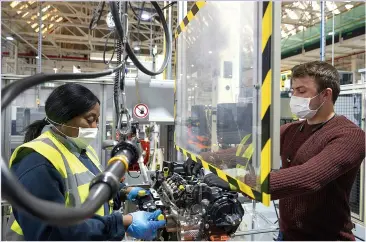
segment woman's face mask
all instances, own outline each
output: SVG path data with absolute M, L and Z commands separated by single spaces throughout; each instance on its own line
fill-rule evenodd
M 79 127 L 78 137 L 69 137 L 67 138 L 71 140 L 81 149 L 85 149 L 88 145 L 89 147 L 90 143 L 96 139 L 98 132 L 98 128 L 83 128 Z
M 291 112 L 301 119 L 309 119 L 313 118 L 318 111 L 322 106 L 324 103 L 324 101 L 322 102 L 318 108 L 314 109 L 315 110 L 310 109 L 310 104 L 311 100 L 318 97 L 321 93 L 319 93 L 319 94 L 311 98 L 307 98 L 294 96 L 291 96 L 290 104 Z
M 61 133 L 67 137 L 67 139 L 72 141 L 75 145 L 81 149 L 84 149 L 89 146 L 91 142 L 95 140 L 98 134 L 98 128 L 85 128 L 68 126 L 63 124 L 59 124 L 47 118 L 52 125 Z M 55 124 L 69 128 L 76 129 L 78 129 L 78 136 L 76 137 L 72 137 L 68 136 L 59 130 L 54 124 Z

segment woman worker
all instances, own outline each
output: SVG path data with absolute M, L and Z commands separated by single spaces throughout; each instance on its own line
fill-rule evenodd
M 27 127 L 24 143 L 14 151 L 9 163 L 11 170 L 18 178 L 21 184 L 30 192 L 39 198 L 71 206 L 77 206 L 84 202 L 88 194 L 90 181 L 102 170 L 96 154 L 89 144 L 96 138 L 98 131 L 98 121 L 100 114 L 100 101 L 91 91 L 82 85 L 74 84 L 66 84 L 56 88 L 47 99 L 45 105 L 46 118 L 35 122 Z M 141 211 L 125 215 L 118 212 L 110 213 L 114 209 L 119 209 L 121 202 L 118 195 L 114 200 L 104 204 L 93 217 L 78 224 L 66 227 L 60 227 L 52 226 L 26 213 L 14 209 L 9 221 L 6 236 L 6 240 L 49 240 L 54 241 L 67 240 L 71 241 L 80 240 L 123 240 L 126 231 L 130 236 L 138 239 L 151 240 L 156 236 L 156 231 L 165 225 L 165 221 L 157 221 L 157 217 L 162 211 L 151 213 Z M 135 199 L 140 188 L 135 187 L 126 189 L 129 193 L 127 199 Z

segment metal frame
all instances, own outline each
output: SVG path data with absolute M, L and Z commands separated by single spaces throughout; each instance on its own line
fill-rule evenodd
M 282 20 L 281 11 L 281 2 L 273 1 L 273 15 L 272 13 L 273 20 L 272 29 L 273 27 L 272 42 L 272 104 L 272 108 L 271 112 L 272 114 L 271 127 L 272 149 L 271 153 L 272 165 L 272 169 L 279 169 L 280 165 L 280 121 L 281 107 L 280 86 L 281 66 L 281 53 L 278 51 L 281 47 L 281 35 L 277 34 L 281 32 L 281 18 Z
M 2 144 L 1 151 L 5 158 L 10 159 L 11 143 L 9 142 L 4 142 L 2 141 L 9 140 L 10 142 L 11 136 L 11 123 L 6 122 L 6 120 L 11 120 L 11 110 L 10 108 L 6 108 L 2 114 L 2 136 L 2 140 L 0 143 Z M 8 80 L 1 78 L 3 82 L 4 86 L 10 84 L 11 80 Z
M 366 169 L 366 162 L 365 159 L 361 166 L 360 181 L 360 214 L 356 214 L 352 212 L 351 211 L 352 218 L 357 220 L 358 221 L 354 221 L 358 223 L 363 222 L 364 226 L 366 226 L 366 215 L 365 211 L 366 207 L 366 201 L 365 197 L 366 193 L 366 188 L 365 184 L 366 178 L 365 179 Z M 363 97 L 363 102 L 362 106 L 366 108 L 366 88 L 365 84 L 351 84 L 349 85 L 342 85 L 340 94 L 348 94 L 361 93 Z M 366 131 L 366 113 L 365 108 L 360 108 L 363 113 L 361 116 L 363 117 L 362 123 L 362 127 L 361 128 Z
M 4 241 L 6 240 L 5 237 L 7 226 L 8 221 L 10 217 L 10 212 L 11 206 L 8 202 L 4 201 L 1 201 L 1 240 Z

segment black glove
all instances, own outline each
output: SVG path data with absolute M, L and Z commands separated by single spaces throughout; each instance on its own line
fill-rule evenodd
M 188 158 L 184 163 L 184 165 L 183 165 L 185 173 L 189 176 L 192 176 L 192 169 L 194 168 L 195 162 L 190 158 Z
M 201 163 L 200 162 L 196 162 L 194 161 L 190 158 L 189 157 L 185 163 L 184 162 L 184 167 L 185 173 L 189 176 L 196 176 L 200 175 L 200 172 L 203 167 Z
M 203 167 L 201 163 L 196 162 L 192 170 L 192 175 L 196 176 L 196 177 L 200 175 L 203 175 L 202 171 L 203 173 L 202 167 L 203 169 Z

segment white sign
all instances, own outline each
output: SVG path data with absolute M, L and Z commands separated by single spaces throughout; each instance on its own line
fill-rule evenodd
M 135 117 L 140 118 L 138 119 L 143 119 L 147 117 L 149 113 L 149 110 L 147 105 L 145 104 L 140 103 L 140 104 L 135 105 L 133 112 Z
M 81 69 L 77 67 L 73 66 L 73 73 L 81 73 Z

